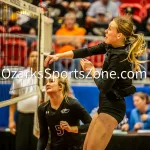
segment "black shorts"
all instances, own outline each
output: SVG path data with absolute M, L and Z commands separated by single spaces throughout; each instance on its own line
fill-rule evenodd
M 101 93 L 99 97 L 99 105 L 98 114 L 100 113 L 104 113 L 108 114 L 113 117 L 117 120 L 118 124 L 122 121 L 125 115 L 126 109 L 126 105 L 125 101 L 123 97 L 119 97 L 112 93 L 108 93 L 108 94 Z

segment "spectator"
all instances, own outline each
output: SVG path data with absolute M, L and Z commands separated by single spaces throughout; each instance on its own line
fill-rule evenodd
M 36 29 L 34 28 L 30 28 L 29 33 L 31 35 L 36 36 L 37 34 L 36 33 Z
M 150 129 L 150 105 L 149 107 L 150 100 L 149 96 L 145 93 L 141 92 L 138 92 L 134 94 L 133 98 L 135 109 L 132 110 L 130 118 L 130 130 L 148 129 Z
M 113 19 L 112 18 L 116 17 L 117 15 L 118 17 L 119 11 L 118 13 L 118 8 L 117 4 L 109 0 L 97 0 L 99 1 L 95 1 L 90 7 L 87 12 L 86 22 L 88 23 L 92 23 L 97 22 L 96 15 L 97 11 L 101 9 L 105 10 L 104 11 L 104 12 L 109 19 L 109 21 Z
M 69 37 L 64 38 L 66 37 L 60 37 L 56 38 L 56 43 L 58 47 L 56 48 L 56 52 L 59 53 L 65 52 L 71 50 L 75 49 L 75 47 L 80 48 L 82 46 L 82 42 L 83 42 L 82 38 L 76 37 L 75 36 L 81 36 L 85 35 L 86 31 L 84 28 L 79 27 L 76 23 L 76 18 L 75 14 L 71 13 L 67 13 L 64 18 L 64 24 L 62 24 L 61 28 L 56 32 L 56 36 L 72 36 L 74 37 L 67 38 Z
M 64 17 L 64 15 L 65 15 L 67 11 L 65 11 L 67 10 L 63 7 L 64 6 L 59 3 L 57 3 L 57 0 L 46 0 L 49 2 L 48 5 L 48 9 L 50 16 L 50 17 L 58 19 L 60 17 Z
M 74 13 L 67 13 L 64 18 L 64 24 L 62 24 L 61 28 L 56 32 L 56 36 L 58 36 L 56 39 L 56 45 L 55 49 L 56 53 L 60 53 L 72 50 L 76 48 L 81 48 L 84 41 L 84 40 L 85 39 L 81 38 L 75 36 L 81 36 L 85 35 L 86 31 L 84 28 L 79 27 L 76 23 L 76 17 Z M 78 60 L 63 60 L 63 62 L 65 61 L 65 65 L 67 68 L 69 63 L 70 65 L 70 62 L 72 66 L 70 66 L 71 70 L 77 69 L 78 68 L 79 60 L 77 59 Z M 61 70 L 58 69 L 56 70 L 63 71 L 65 69 L 61 62 L 60 64 L 62 66 L 58 67 L 61 68 Z M 56 61 L 56 68 L 58 65 Z M 65 36 L 72 36 L 70 37 L 64 37 Z M 60 36 L 64 36 L 62 37 L 58 37 Z
M 30 49 L 32 45 L 33 42 L 37 41 L 37 33 L 36 29 L 31 27 L 29 30 L 29 36 L 26 37 L 26 41 L 29 49 Z M 34 48 L 35 48 L 35 47 L 34 46 Z M 31 50 L 29 50 L 29 51 L 30 51 Z
M 67 11 L 64 6 L 60 3 L 57 3 L 57 0 L 47 0 L 39 4 L 40 6 L 47 10 L 48 14 L 48 17 L 52 18 L 54 20 L 53 25 L 53 34 L 55 34 L 55 32 L 59 29 L 61 24 L 63 20 L 64 15 L 68 12 Z
M 138 15 L 138 18 L 135 14 L 134 16 L 134 8 L 130 7 L 127 7 L 127 9 L 126 7 L 124 11 L 125 15 L 129 16 L 132 20 L 134 24 L 134 32 L 137 33 L 138 33 L 138 32 L 143 30 L 142 27 L 143 29 L 141 19 Z
M 88 0 L 64 0 L 61 2 L 63 6 L 67 8 L 67 6 L 68 8 L 71 3 L 75 3 L 75 6 L 79 7 L 82 8 L 80 7 L 84 8 L 88 8 L 90 6 L 91 2 Z
M 86 13 L 88 9 L 91 4 L 91 3 L 86 0 L 66 0 L 62 2 L 63 6 L 65 4 L 66 6 L 66 4 L 68 5 L 67 10 L 68 8 L 68 12 L 74 12 L 76 15 L 77 22 L 80 26 L 85 27 L 85 23 Z
M 103 9 L 99 9 L 98 11 L 97 9 L 96 16 L 97 22 L 93 22 L 95 23 L 91 24 L 91 28 L 89 29 L 89 33 L 87 34 L 90 34 L 98 36 L 104 36 L 105 35 L 105 31 L 108 27 L 109 20 L 107 16 L 105 14 Z

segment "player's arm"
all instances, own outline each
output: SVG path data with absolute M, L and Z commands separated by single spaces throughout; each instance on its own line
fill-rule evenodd
M 81 125 L 77 126 L 78 132 L 83 133 L 87 132 L 88 129 L 92 119 L 91 117 L 82 105 L 76 100 L 75 100 L 74 104 L 72 106 L 74 111 L 73 112 L 75 117 L 82 121 L 83 123 L 83 125 Z
M 13 120 L 14 122 L 14 117 L 16 109 L 16 103 L 11 105 L 10 104 L 9 111 L 9 120 Z M 18 97 L 18 95 L 13 95 L 12 94 L 11 99 Z
M 14 134 L 16 133 L 16 125 L 14 117 L 15 119 L 15 113 L 17 108 L 16 107 L 16 103 L 9 106 L 9 124 L 8 125 L 11 133 Z M 18 95 L 13 95 L 12 94 L 11 99 L 18 97 Z
M 74 56 L 73 58 L 84 58 L 90 56 L 99 54 L 103 54 L 106 53 L 105 47 L 105 43 L 101 43 L 97 45 L 92 47 L 77 49 L 78 50 L 73 50 Z
M 89 23 L 87 24 L 96 22 L 96 18 L 94 18 L 96 15 L 96 11 L 95 13 L 97 6 L 96 7 L 97 3 L 96 5 L 95 3 L 91 5 L 88 10 L 86 14 L 86 23 Z
M 37 150 L 45 150 L 46 146 L 47 146 L 48 138 L 48 127 L 47 122 L 45 116 L 44 108 L 43 105 L 40 105 L 38 108 L 38 114 L 39 124 L 40 132 L 40 136 L 38 140 Z
M 72 112 L 72 119 L 74 119 L 81 120 L 83 123 L 83 125 L 71 126 L 69 125 L 67 121 L 60 121 L 60 128 L 61 126 L 62 130 L 65 130 L 69 132 L 76 133 L 83 133 L 87 132 L 89 125 L 92 119 L 91 117 L 85 109 L 85 108 L 81 106 L 81 105 L 77 100 L 73 99 L 73 102 L 71 99 L 70 102 L 71 100 L 70 104 L 70 108 Z
M 106 53 L 105 47 L 105 43 L 102 43 L 95 46 L 86 48 L 83 48 L 79 49 L 66 52 L 57 54 L 55 55 L 51 55 L 47 56 L 46 60 L 45 58 L 44 66 L 48 66 L 47 65 L 52 63 L 60 59 L 61 58 L 84 58 L 90 56 L 99 54 L 103 54 Z
M 60 121 L 60 126 L 62 130 L 66 130 L 67 132 L 78 133 L 79 131 L 78 130 L 78 126 L 70 126 L 67 121 Z

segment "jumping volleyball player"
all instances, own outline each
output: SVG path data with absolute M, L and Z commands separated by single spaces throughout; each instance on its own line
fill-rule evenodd
M 99 108 L 97 113 L 93 119 L 88 130 L 84 144 L 84 150 L 104 150 L 111 138 L 114 129 L 122 120 L 125 114 L 126 108 L 124 97 L 132 94 L 135 92 L 135 88 L 132 84 L 132 80 L 127 75 L 129 71 L 132 71 L 132 65 L 134 66 L 134 70 L 140 70 L 140 64 L 141 62 L 137 60 L 137 56 L 142 56 L 146 50 L 146 45 L 144 41 L 144 38 L 142 34 L 133 34 L 133 24 L 129 17 L 115 17 L 110 23 L 108 28 L 105 32 L 105 38 L 104 42 L 95 46 L 88 48 L 84 48 L 54 55 L 48 55 L 45 61 L 45 66 L 61 58 L 83 58 L 89 56 L 100 54 L 105 54 L 105 60 L 103 66 L 102 71 L 107 71 L 109 76 L 112 71 L 116 73 L 116 78 L 106 77 L 107 76 L 97 78 L 95 75 L 95 69 L 92 63 L 87 60 L 83 59 L 81 60 L 81 64 L 84 70 L 91 69 L 91 74 L 97 86 L 100 90 L 99 103 Z M 121 75 L 124 70 L 123 78 Z

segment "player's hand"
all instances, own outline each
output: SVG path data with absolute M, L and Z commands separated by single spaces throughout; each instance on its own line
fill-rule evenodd
M 123 124 L 121 128 L 122 131 L 128 131 L 129 129 L 129 124 L 127 123 L 125 124 Z
M 64 121 L 60 121 L 60 126 L 62 130 L 66 130 L 67 132 L 71 132 L 71 128 L 69 124 L 67 123 L 69 122 Z
M 143 114 L 142 116 L 141 114 L 141 119 L 142 121 L 146 121 L 148 119 L 148 115 L 147 114 Z
M 94 79 L 95 76 L 95 70 L 96 70 L 94 66 L 89 60 L 85 59 L 81 59 L 80 61 L 81 67 L 82 65 L 83 70 L 89 72 Z
M 85 59 L 81 59 L 80 61 L 81 67 L 82 65 L 83 70 L 88 72 L 92 70 L 90 69 L 95 69 L 94 66 L 89 60 Z
M 139 122 L 135 124 L 134 127 L 135 130 L 138 130 L 142 128 L 142 123 Z
M 10 130 L 11 133 L 15 135 L 16 131 L 16 125 L 15 121 L 10 121 L 8 126 Z
M 49 64 L 50 64 L 58 60 L 59 59 L 58 55 L 50 55 L 48 56 L 47 56 L 44 62 L 44 66 L 47 67 L 48 65 Z

